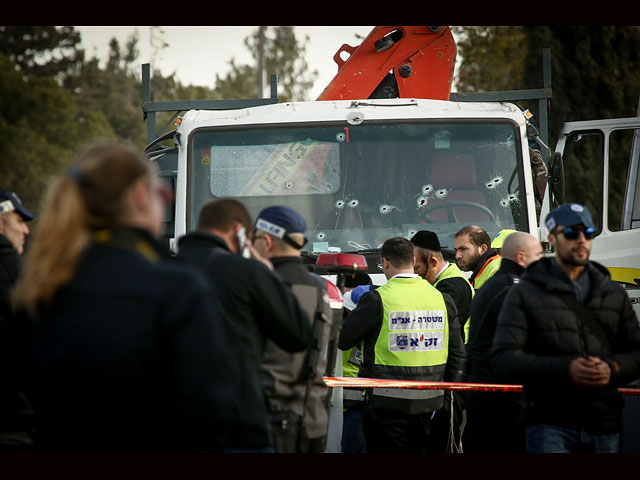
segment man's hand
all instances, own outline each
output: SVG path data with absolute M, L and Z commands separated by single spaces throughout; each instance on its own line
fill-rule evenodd
M 250 239 L 246 239 L 245 245 L 249 251 L 251 258 L 259 261 L 269 268 L 270 270 L 274 270 L 273 264 L 270 261 L 270 260 L 262 256 L 255 248 L 252 243 Z
M 577 358 L 571 361 L 569 367 L 569 376 L 573 382 L 578 385 L 590 387 L 600 387 L 608 384 L 611 378 L 611 370 L 608 363 L 599 358 L 590 356 L 586 358 Z

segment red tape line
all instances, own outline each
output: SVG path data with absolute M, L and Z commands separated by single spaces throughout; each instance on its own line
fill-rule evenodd
M 324 377 L 325 383 L 330 387 L 359 388 L 389 388 L 429 390 L 447 390 L 470 391 L 489 391 L 518 392 L 522 392 L 522 385 L 496 384 L 465 383 L 453 382 L 435 382 L 417 381 L 397 380 L 351 377 Z M 619 388 L 618 390 L 624 395 L 629 395 L 636 396 L 640 395 L 640 389 L 632 388 Z

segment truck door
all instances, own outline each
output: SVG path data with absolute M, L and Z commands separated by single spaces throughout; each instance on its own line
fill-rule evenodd
M 640 189 L 639 162 L 640 140 L 640 117 L 632 118 L 566 123 L 559 138 L 552 169 L 552 182 L 555 186 L 555 203 L 576 202 L 588 205 L 592 212 L 598 233 L 593 243 L 591 258 L 608 268 L 613 279 L 621 284 L 627 291 L 636 311 L 640 316 Z M 596 175 L 591 174 L 595 169 Z

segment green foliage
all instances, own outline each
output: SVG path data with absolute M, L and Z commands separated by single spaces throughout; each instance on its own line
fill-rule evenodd
M 463 92 L 486 91 L 501 91 L 519 88 L 523 74 L 524 52 L 526 38 L 521 28 L 516 26 L 477 26 L 473 27 L 452 27 L 457 39 L 458 56 L 462 59 L 456 73 L 456 90 Z
M 0 52 L 0 89 L 2 93 L 0 107 L 0 187 L 15 190 L 26 204 L 35 209 L 51 177 L 62 168 L 69 164 L 73 156 L 78 127 L 74 120 L 76 109 L 71 93 L 62 89 L 52 77 L 44 77 L 38 76 L 27 79 L 6 56 Z
M 136 32 L 122 45 L 114 38 L 109 45 L 109 54 L 104 65 L 95 57 L 85 59 L 85 53 L 80 47 L 80 33 L 72 27 L 32 26 L 0 26 L 0 188 L 15 190 L 28 207 L 37 212 L 44 192 L 52 177 L 67 168 L 78 152 L 88 144 L 104 139 L 131 143 L 141 148 L 147 144 L 147 125 L 143 120 L 138 41 Z M 292 27 L 272 27 L 259 52 L 256 35 L 245 40 L 256 61 L 263 50 L 265 70 L 279 76 L 279 95 L 283 101 L 301 99 L 312 86 L 316 73 L 308 74 L 304 56 L 306 47 L 297 43 Z M 200 86 L 184 85 L 175 80 L 175 75 L 164 76 L 158 71 L 152 71 L 152 101 L 256 98 L 258 67 L 238 64 L 231 60 L 232 72 L 223 79 L 218 79 L 215 90 Z M 169 46 L 163 39 L 161 27 L 150 27 L 153 52 Z M 172 118 L 173 113 L 157 114 L 157 125 L 161 126 Z
M 215 91 L 218 97 L 226 99 L 259 98 L 263 97 L 262 92 L 258 92 L 259 79 L 261 72 L 259 65 L 263 65 L 264 76 L 267 80 L 271 74 L 276 74 L 278 79 L 278 99 L 283 102 L 308 100 L 307 95 L 318 75 L 317 71 L 308 72 L 308 65 L 305 59 L 306 46 L 309 39 L 305 37 L 304 42 L 300 45 L 291 26 L 278 26 L 276 27 L 259 27 L 252 36 L 245 39 L 245 44 L 250 51 L 255 61 L 254 65 L 237 65 L 234 60 L 230 61 L 230 72 L 224 77 L 216 76 L 216 86 Z
M 84 52 L 76 47 L 80 40 L 80 34 L 70 27 L 36 26 L 0 26 L 0 49 L 9 59 L 15 63 L 16 67 L 26 75 L 47 76 L 55 76 L 67 74 L 84 61 Z
M 546 26 L 488 27 L 458 27 L 455 31 L 459 39 L 459 54 L 462 58 L 457 86 L 460 91 L 487 91 L 542 88 L 542 48 L 550 48 L 552 64 L 552 96 L 549 113 L 549 146 L 553 149 L 564 122 L 605 118 L 628 117 L 636 116 L 640 94 L 640 26 Z M 597 213 L 601 210 L 602 183 L 601 158 L 602 147 L 591 143 L 573 146 L 570 165 L 565 168 L 566 199 L 586 203 Z M 625 176 L 621 170 L 628 158 L 617 158 L 620 152 L 629 152 L 621 137 L 613 137 L 610 149 L 617 165 L 610 184 L 610 226 L 619 225 L 625 186 Z M 519 69 L 523 75 L 516 75 Z

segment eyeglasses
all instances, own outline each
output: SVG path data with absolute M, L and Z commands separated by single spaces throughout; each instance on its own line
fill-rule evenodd
M 580 232 L 582 232 L 586 240 L 592 240 L 595 236 L 595 230 L 593 227 L 583 228 L 585 229 L 579 228 L 568 227 L 563 230 L 558 231 L 556 234 L 563 234 L 566 240 L 576 240 L 578 237 Z
M 253 234 L 252 241 L 255 241 L 259 239 L 264 239 L 265 237 L 266 236 L 262 235 L 255 234 L 254 236 Z

